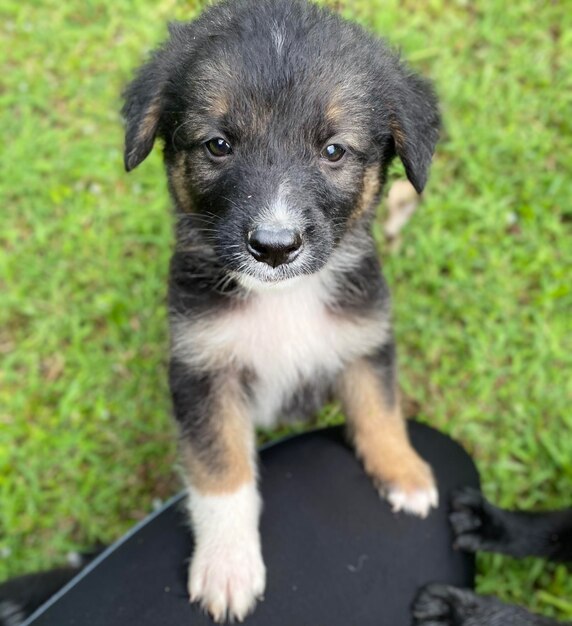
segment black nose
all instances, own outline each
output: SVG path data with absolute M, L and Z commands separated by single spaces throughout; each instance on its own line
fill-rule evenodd
M 248 247 L 249 251 L 256 260 L 275 267 L 279 265 L 291 262 L 297 255 L 302 244 L 302 240 L 301 235 L 297 232 L 292 230 L 286 229 L 273 230 L 260 228 L 250 232 L 248 236 Z

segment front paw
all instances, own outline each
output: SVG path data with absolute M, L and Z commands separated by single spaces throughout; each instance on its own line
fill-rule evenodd
M 467 551 L 474 552 L 481 550 L 493 550 L 505 534 L 501 511 L 487 502 L 481 492 L 473 488 L 466 487 L 455 492 L 451 499 L 451 505 L 452 511 L 449 517 L 455 536 L 455 548 L 459 548 Z
M 391 505 L 393 512 L 403 511 L 423 518 L 427 517 L 431 509 L 438 507 L 438 492 L 431 468 L 418 457 L 414 457 L 400 468 L 399 476 L 382 484 L 381 491 Z
M 197 546 L 190 565 L 188 588 L 191 602 L 199 602 L 202 608 L 210 614 L 215 622 L 234 621 L 242 622 L 247 615 L 254 609 L 257 600 L 262 598 L 265 589 L 266 571 L 258 545 L 231 545 L 225 546 L 218 545 Z

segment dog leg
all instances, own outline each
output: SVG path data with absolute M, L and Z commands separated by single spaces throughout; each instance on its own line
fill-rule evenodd
M 510 511 L 501 509 L 489 503 L 479 491 L 466 487 L 454 493 L 451 500 L 452 512 L 449 517 L 456 537 L 455 547 L 472 552 L 485 551 L 502 553 L 518 558 L 535 556 L 563 562 L 572 561 L 572 509 L 542 512 Z
M 389 344 L 373 357 L 363 358 L 348 365 L 342 374 L 340 384 L 341 399 L 357 454 L 362 461 L 366 471 L 373 479 L 381 494 L 387 498 L 395 512 L 401 510 L 425 518 L 432 507 L 437 507 L 438 495 L 431 469 L 418 455 L 410 444 L 398 402 L 395 379 L 395 358 L 393 345 Z
M 193 487 L 189 489 L 189 510 L 195 535 L 195 547 L 189 571 L 188 588 L 191 602 L 200 602 L 202 607 L 211 614 L 215 622 L 223 622 L 227 619 L 241 622 L 253 609 L 257 600 L 262 597 L 265 587 L 265 567 L 262 559 L 258 523 L 260 508 L 260 501 L 255 482 L 250 481 L 231 493 L 212 494 Z
M 243 620 L 264 592 L 266 578 L 258 529 L 261 504 L 256 482 L 254 434 L 238 377 L 229 374 L 215 378 L 207 376 L 195 377 L 184 364 L 171 364 L 171 384 L 176 412 L 181 428 L 181 448 L 185 477 L 189 486 L 189 512 L 194 534 L 195 545 L 189 570 L 188 588 L 191 601 L 200 603 L 216 622 Z

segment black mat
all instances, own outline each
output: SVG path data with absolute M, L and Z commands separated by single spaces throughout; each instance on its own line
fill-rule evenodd
M 463 485 L 479 486 L 478 474 L 472 461 L 457 443 L 425 425 L 410 423 L 410 435 L 415 448 L 432 464 L 438 480 L 441 506 L 425 520 L 391 512 L 387 503 L 381 500 L 345 442 L 341 428 L 316 431 L 286 440 L 261 451 L 261 487 L 265 506 L 261 525 L 264 556 L 268 573 L 265 599 L 245 622 L 249 626 L 410 626 L 409 606 L 418 587 L 435 580 L 465 587 L 473 586 L 474 557 L 451 550 L 452 536 L 446 519 L 448 495 L 453 488 Z M 192 546 L 180 496 L 112 548 L 26 623 L 36 626 L 199 626 L 213 623 L 195 607 L 189 604 L 186 589 L 187 565 Z

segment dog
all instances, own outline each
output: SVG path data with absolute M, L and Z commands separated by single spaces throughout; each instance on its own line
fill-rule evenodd
M 157 138 L 162 139 L 169 189 L 174 205 L 176 243 L 170 266 L 168 302 L 171 340 L 169 381 L 180 438 L 180 456 L 189 495 L 188 506 L 195 544 L 189 571 L 188 593 L 217 621 L 244 619 L 264 592 L 266 575 L 258 529 L 261 503 L 257 488 L 254 426 L 272 427 L 277 418 L 302 418 L 316 411 L 333 394 L 341 400 L 355 449 L 369 475 L 396 512 L 400 510 L 423 517 L 437 504 L 438 494 L 431 469 L 410 446 L 399 406 L 388 288 L 380 270 L 371 227 L 387 168 L 394 155 L 402 159 L 408 179 L 420 194 L 426 183 L 441 123 L 437 100 L 431 85 L 413 73 L 386 44 L 328 10 L 302 0 L 228 0 L 208 8 L 195 22 L 170 24 L 170 37 L 151 57 L 124 92 L 125 166 L 128 172 L 145 160 Z
M 519 558 L 537 556 L 560 562 L 572 562 L 572 509 L 538 513 L 504 510 L 491 505 L 478 490 L 466 488 L 453 495 L 450 519 L 458 548 L 472 552 L 484 551 L 501 553 Z M 413 607 L 415 626 L 503 626 L 507 625 L 524 626 L 557 626 L 560 622 L 533 614 L 520 607 L 503 603 L 493 597 L 482 597 L 468 590 L 433 583 L 421 591 Z

